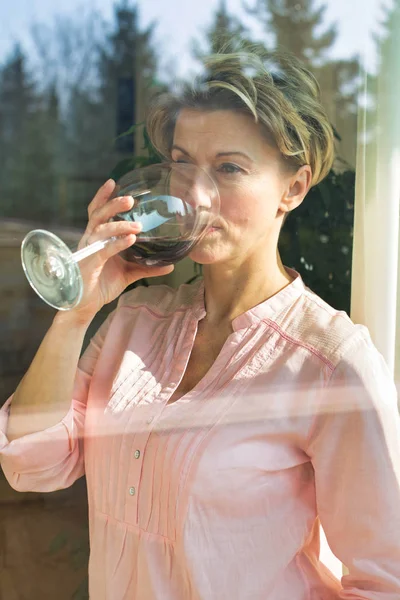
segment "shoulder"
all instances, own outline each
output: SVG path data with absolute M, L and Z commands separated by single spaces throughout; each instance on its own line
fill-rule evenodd
M 203 289 L 201 280 L 192 284 L 183 284 L 176 289 L 166 285 L 139 286 L 122 294 L 119 299 L 117 305 L 97 331 L 92 340 L 93 344 L 99 348 L 109 344 L 112 353 L 116 353 L 118 348 L 122 350 L 129 344 L 133 344 L 132 339 L 139 340 L 142 348 L 154 342 L 153 334 L 159 326 L 158 333 L 167 331 L 169 324 L 179 328 L 188 313 L 192 313 L 197 307 L 202 305 Z
M 397 419 L 397 391 L 393 376 L 383 356 L 376 347 L 366 326 L 354 323 L 345 311 L 335 309 L 306 287 L 296 304 L 286 317 L 285 332 L 293 342 L 300 345 L 328 368 L 327 377 L 323 377 L 326 393 L 319 400 L 322 404 L 324 413 L 328 415 L 332 413 L 358 411 L 380 412 L 389 410 L 393 418 Z
M 122 312 L 144 310 L 161 317 L 169 316 L 178 311 L 185 311 L 194 306 L 201 291 L 202 287 L 202 282 L 198 281 L 192 284 L 182 284 L 176 289 L 166 285 L 161 285 L 139 286 L 127 292 L 121 296 L 118 305 L 117 311 Z
M 278 319 L 277 323 L 283 331 L 285 336 L 295 344 L 301 346 L 318 357 L 334 371 L 351 349 L 364 349 L 367 353 L 375 350 L 367 327 L 354 323 L 345 311 L 335 309 L 311 290 L 305 286 L 304 291 L 289 310 Z

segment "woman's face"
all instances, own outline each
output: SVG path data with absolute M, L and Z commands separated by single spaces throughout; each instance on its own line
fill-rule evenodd
M 310 167 L 302 167 L 296 174 L 288 171 L 278 150 L 270 145 L 261 129 L 250 116 L 230 110 L 206 111 L 183 109 L 178 117 L 175 129 L 171 157 L 174 162 L 187 162 L 202 167 L 215 180 L 220 196 L 220 215 L 212 229 L 190 255 L 194 261 L 204 264 L 225 262 L 242 263 L 255 254 L 270 252 L 275 253 L 280 228 L 284 213 L 299 205 L 308 189 L 310 178 Z

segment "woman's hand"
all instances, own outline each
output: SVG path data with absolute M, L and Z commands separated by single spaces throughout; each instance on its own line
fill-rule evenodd
M 173 265 L 160 267 L 147 267 L 125 261 L 117 254 L 134 244 L 137 235 L 141 229 L 140 224 L 126 221 L 109 222 L 118 213 L 129 210 L 133 205 L 133 199 L 129 196 L 117 197 L 109 200 L 115 188 L 114 180 L 109 180 L 99 189 L 88 208 L 88 225 L 79 245 L 79 249 L 99 240 L 103 240 L 116 237 L 117 239 L 108 243 L 102 250 L 79 262 L 84 284 L 83 296 L 78 306 L 73 310 L 74 314 L 82 320 L 90 320 L 106 304 L 118 297 L 128 285 L 146 276 L 155 276 L 168 274 L 174 269 Z

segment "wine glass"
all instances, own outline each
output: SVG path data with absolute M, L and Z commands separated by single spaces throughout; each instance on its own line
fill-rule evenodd
M 119 196 L 132 196 L 134 203 L 130 210 L 116 215 L 112 220 L 138 221 L 142 223 L 142 229 L 133 245 L 120 254 L 126 260 L 148 266 L 156 266 L 172 264 L 187 256 L 205 235 L 219 213 L 219 193 L 214 181 L 204 170 L 190 163 L 162 163 L 132 170 L 117 181 L 112 198 Z M 83 281 L 79 266 L 79 262 L 100 251 L 114 238 L 97 241 L 73 253 L 60 238 L 47 230 L 37 229 L 28 233 L 22 242 L 21 256 L 24 272 L 32 288 L 46 303 L 59 310 L 69 310 L 79 305 L 83 292 Z

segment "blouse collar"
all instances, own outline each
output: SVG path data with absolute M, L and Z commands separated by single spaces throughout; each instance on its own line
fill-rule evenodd
M 247 328 L 265 319 L 275 320 L 281 313 L 298 299 L 306 289 L 301 276 L 297 271 L 285 266 L 285 270 L 294 280 L 271 297 L 237 317 L 232 322 L 232 327 L 234 331 Z M 203 278 L 198 285 L 198 288 L 195 294 L 193 305 L 196 318 L 199 320 L 205 317 L 206 313 L 204 301 L 204 282 Z

